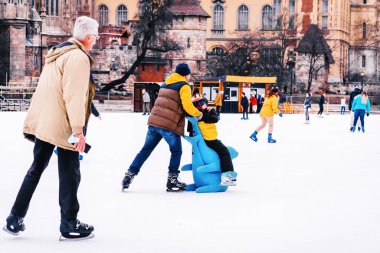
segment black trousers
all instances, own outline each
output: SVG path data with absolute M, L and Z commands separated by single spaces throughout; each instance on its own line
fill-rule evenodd
M 208 141 L 210 140 L 205 140 L 207 146 L 215 151 L 218 155 L 220 159 L 222 173 L 230 171 L 234 171 L 234 169 L 231 157 L 229 152 L 226 146 L 219 140 L 214 140 Z
M 248 107 L 243 107 L 243 113 L 242 111 L 243 117 L 244 118 L 248 119 Z
M 218 116 L 220 116 L 221 108 L 221 106 L 217 105 L 216 108 L 216 112 Z
M 323 113 L 324 109 L 323 104 L 319 104 L 319 113 L 318 111 L 317 115 L 321 115 Z
M 60 148 L 58 148 L 58 158 L 59 180 L 59 202 L 61 209 L 61 217 L 67 219 L 75 219 L 79 210 L 79 203 L 77 197 L 77 193 L 81 177 L 80 172 L 80 164 L 78 158 L 78 152 L 68 150 Z M 48 164 L 55 146 L 51 144 L 38 139 L 36 139 L 33 152 L 34 156 L 34 160 L 23 181 L 11 211 L 15 216 L 25 217 L 32 197 L 41 177 L 41 176 Z

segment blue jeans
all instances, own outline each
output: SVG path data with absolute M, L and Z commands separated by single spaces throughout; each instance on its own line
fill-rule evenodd
M 360 118 L 361 124 L 362 129 L 364 129 L 364 122 L 365 110 L 363 109 L 356 109 L 354 112 L 354 128 L 356 128 L 356 125 L 359 118 Z
M 134 159 L 128 170 L 128 171 L 137 175 L 141 168 L 144 163 L 161 140 L 163 138 L 168 144 L 170 149 L 171 155 L 169 166 L 169 173 L 178 175 L 180 173 L 179 169 L 182 152 L 181 137 L 172 131 L 153 126 L 149 126 L 144 146 Z

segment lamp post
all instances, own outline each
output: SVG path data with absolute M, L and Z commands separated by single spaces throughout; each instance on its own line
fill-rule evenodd
M 361 79 L 361 88 L 363 91 L 364 81 L 364 74 L 365 76 L 364 72 L 362 72 L 360 73 Z
M 295 55 L 293 51 L 288 51 L 288 59 L 287 63 L 289 67 L 290 77 L 290 96 L 292 96 L 293 89 L 293 85 L 294 77 L 293 71 L 295 67 Z

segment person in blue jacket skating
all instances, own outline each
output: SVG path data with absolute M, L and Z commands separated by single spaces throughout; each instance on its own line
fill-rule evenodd
M 352 132 L 355 132 L 358 119 L 360 118 L 361 124 L 361 129 L 363 133 L 365 132 L 364 125 L 364 117 L 365 113 L 368 117 L 369 116 L 370 110 L 370 102 L 368 96 L 366 92 L 362 92 L 362 94 L 357 96 L 354 100 L 352 104 L 352 109 L 354 112 L 354 122 Z M 360 132 L 360 127 L 359 130 Z

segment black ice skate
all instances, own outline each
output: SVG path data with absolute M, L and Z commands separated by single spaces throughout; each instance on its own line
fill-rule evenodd
M 167 182 L 167 191 L 170 192 L 177 192 L 184 191 L 186 186 L 186 184 L 179 181 L 178 180 L 178 175 L 174 174 L 169 174 Z
M 19 217 L 13 214 L 11 214 L 7 217 L 6 221 L 7 223 L 3 228 L 3 230 L 12 235 L 17 236 L 18 236 L 20 231 L 24 231 L 25 229 L 25 225 L 23 222 L 23 218 L 21 217 Z
M 94 232 L 94 227 L 90 225 L 81 222 L 77 219 L 72 220 L 62 219 L 61 218 L 61 223 L 60 228 L 61 236 L 59 239 L 60 241 L 73 240 L 81 240 L 90 239 L 94 237 L 93 230 Z
M 122 182 L 122 191 L 125 191 L 123 190 L 128 189 L 130 184 L 132 183 L 133 179 L 133 178 L 137 175 L 133 173 L 128 171 L 125 175 Z

